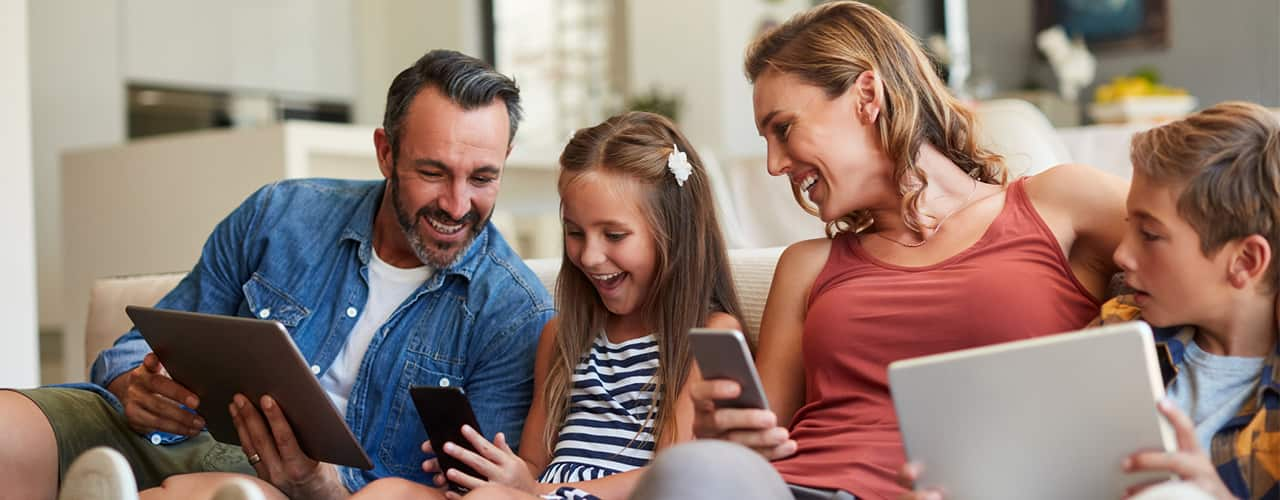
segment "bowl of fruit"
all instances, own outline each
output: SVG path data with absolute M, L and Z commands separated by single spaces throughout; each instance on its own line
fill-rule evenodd
M 1184 89 L 1166 86 L 1160 83 L 1158 74 L 1152 69 L 1142 69 L 1131 75 L 1119 76 L 1108 83 L 1095 88 L 1094 102 L 1089 105 L 1088 110 L 1089 118 L 1098 123 L 1155 122 L 1177 118 L 1194 110 L 1198 101 Z

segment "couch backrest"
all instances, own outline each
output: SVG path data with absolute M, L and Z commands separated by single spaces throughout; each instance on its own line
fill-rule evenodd
M 125 305 L 153 305 L 178 284 L 186 273 L 172 273 L 126 277 L 106 278 L 97 280 L 92 287 L 85 336 L 86 372 L 100 351 L 108 347 L 122 334 L 133 327 L 124 310 Z M 762 312 L 777 260 L 783 247 L 756 249 L 734 249 L 729 252 L 733 275 L 743 307 L 744 319 L 753 344 L 758 333 Z M 561 258 L 530 259 L 526 263 L 548 290 L 553 290 L 561 262 Z
M 115 340 L 134 326 L 124 311 L 125 305 L 153 305 L 177 285 L 187 273 L 175 273 L 106 278 L 96 280 L 91 289 L 85 335 L 85 373 L 89 372 L 90 367 L 100 351 L 110 346 Z

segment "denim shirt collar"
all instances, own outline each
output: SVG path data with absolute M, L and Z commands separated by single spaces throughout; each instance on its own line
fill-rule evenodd
M 357 254 L 363 266 L 367 267 L 371 258 L 372 246 L 373 223 L 386 188 L 386 181 L 372 185 L 362 199 L 353 216 L 341 233 L 341 241 L 351 241 L 360 245 Z M 471 281 L 482 259 L 489 251 L 490 232 L 494 230 L 488 222 L 468 247 L 453 263 L 435 273 L 427 285 L 428 290 L 438 288 L 443 282 L 445 276 L 456 275 Z

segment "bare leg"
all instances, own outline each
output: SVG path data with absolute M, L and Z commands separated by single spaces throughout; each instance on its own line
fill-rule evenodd
M 488 485 L 474 490 L 467 494 L 464 498 L 474 500 L 498 500 L 521 499 L 535 500 L 541 497 L 539 497 L 524 491 L 511 488 L 499 485 Z
M 193 473 L 171 476 L 164 480 L 161 486 L 143 491 L 139 495 L 141 500 L 188 499 L 209 499 L 220 485 L 231 478 L 240 478 L 249 480 L 255 484 L 261 489 L 268 500 L 288 500 L 286 496 L 269 483 L 253 476 L 233 473 Z
M 400 478 L 383 478 L 370 483 L 353 496 L 352 500 L 368 499 L 385 500 L 394 500 L 405 499 L 420 500 L 443 499 L 444 497 L 440 490 L 418 483 Z
M 0 435 L 0 484 L 4 484 L 4 494 L 13 498 L 52 499 L 56 496 L 58 484 L 58 453 L 54 432 L 45 415 L 34 402 L 17 392 L 0 390 L 0 423 L 5 429 Z

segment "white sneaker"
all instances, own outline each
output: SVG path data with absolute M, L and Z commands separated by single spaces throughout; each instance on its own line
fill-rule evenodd
M 215 492 L 211 500 L 265 500 L 265 495 L 257 485 L 247 479 L 239 478 L 232 478 L 222 484 Z
M 108 447 L 96 447 L 85 452 L 75 459 L 68 469 L 58 496 L 58 500 L 138 500 L 138 496 L 136 483 L 127 460 L 118 452 Z

